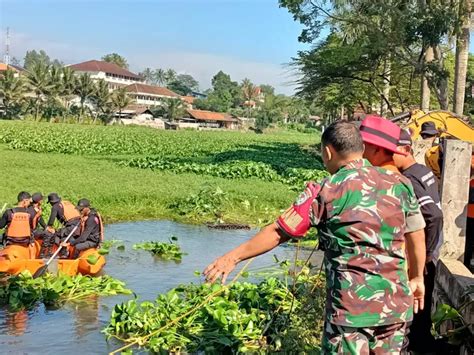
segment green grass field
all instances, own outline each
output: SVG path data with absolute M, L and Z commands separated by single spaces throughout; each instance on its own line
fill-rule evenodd
M 258 169 L 250 169 L 245 178 L 229 175 L 224 178 L 213 176 L 213 172 L 186 173 L 163 169 L 156 170 L 125 166 L 124 162 L 146 156 L 194 164 L 212 164 L 217 165 L 225 163 L 233 167 L 243 164 L 263 163 L 265 169 L 273 169 L 276 174 L 282 174 L 287 168 L 304 169 L 319 173 L 320 163 L 310 150 L 310 145 L 319 142 L 319 136 L 291 132 L 273 133 L 261 135 L 237 132 L 196 132 L 184 131 L 172 132 L 133 127 L 105 127 L 0 121 L 0 203 L 14 204 L 17 193 L 22 190 L 33 192 L 40 191 L 44 194 L 54 191 L 74 202 L 86 196 L 103 214 L 107 222 L 148 219 L 170 219 L 185 222 L 198 223 L 216 220 L 214 210 L 209 208 L 209 213 L 200 213 L 198 208 L 207 208 L 207 195 L 196 195 L 204 187 L 212 191 L 219 188 L 224 193 L 215 210 L 227 222 L 236 222 L 261 225 L 270 221 L 296 197 L 297 193 L 284 183 L 272 180 Z M 197 212 L 184 214 L 169 205 L 189 198 L 185 203 L 190 203 Z

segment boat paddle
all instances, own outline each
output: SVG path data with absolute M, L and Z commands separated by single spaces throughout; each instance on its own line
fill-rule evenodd
M 59 247 L 55 252 L 45 264 L 45 265 L 41 267 L 34 273 L 33 278 L 37 278 L 43 275 L 47 270 L 49 265 L 52 261 L 59 253 L 63 247 L 63 243 L 67 243 L 79 226 L 79 224 L 77 224 L 63 242 L 61 242 Z

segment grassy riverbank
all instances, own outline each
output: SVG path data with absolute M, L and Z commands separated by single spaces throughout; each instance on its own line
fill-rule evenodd
M 0 171 L 3 178 L 0 187 L 0 204 L 6 203 L 13 204 L 19 190 L 40 191 L 44 194 L 55 191 L 66 198 L 75 201 L 83 196 L 89 198 L 105 217 L 107 222 L 150 219 L 169 219 L 185 222 L 198 223 L 215 220 L 219 216 L 227 222 L 237 222 L 261 225 L 270 221 L 296 197 L 295 185 L 300 182 L 292 178 L 293 169 L 299 169 L 306 174 L 320 174 L 318 159 L 308 150 L 310 143 L 318 143 L 319 136 L 289 132 L 258 135 L 251 133 L 229 132 L 166 132 L 143 128 L 123 127 L 102 127 L 71 125 L 38 124 L 0 121 Z M 127 166 L 129 161 L 146 158 L 175 162 L 171 169 L 167 166 L 156 169 Z M 229 166 L 229 173 L 220 169 L 217 175 L 215 166 Z M 199 170 L 193 169 L 199 163 Z M 220 195 L 216 202 L 214 195 Z

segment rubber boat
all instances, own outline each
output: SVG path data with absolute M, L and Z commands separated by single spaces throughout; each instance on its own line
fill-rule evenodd
M 0 273 L 18 274 L 26 270 L 33 274 L 41 267 L 43 266 L 48 259 L 42 259 L 38 258 L 41 247 L 40 241 L 36 241 L 28 246 L 10 244 L 0 251 Z M 104 256 L 99 254 L 97 248 L 92 248 L 82 251 L 77 259 L 56 259 L 51 262 L 48 268 L 49 271 L 55 273 L 62 273 L 71 276 L 79 274 L 86 275 L 95 275 L 101 271 L 106 261 Z M 69 250 L 69 255 L 73 255 L 73 246 Z

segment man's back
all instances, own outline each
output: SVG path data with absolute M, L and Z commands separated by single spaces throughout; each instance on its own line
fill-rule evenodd
M 345 326 L 362 327 L 401 323 L 411 319 L 413 299 L 408 286 L 408 277 L 406 272 L 405 243 L 404 235 L 408 223 L 410 229 L 415 230 L 420 226 L 413 226 L 413 217 L 419 214 L 418 204 L 409 181 L 401 175 L 381 168 L 373 167 L 365 160 L 350 163 L 322 183 L 321 192 L 312 207 L 313 223 L 320 231 L 320 246 L 325 250 L 328 293 L 332 294 L 332 301 L 328 302 L 328 319 L 331 323 Z

